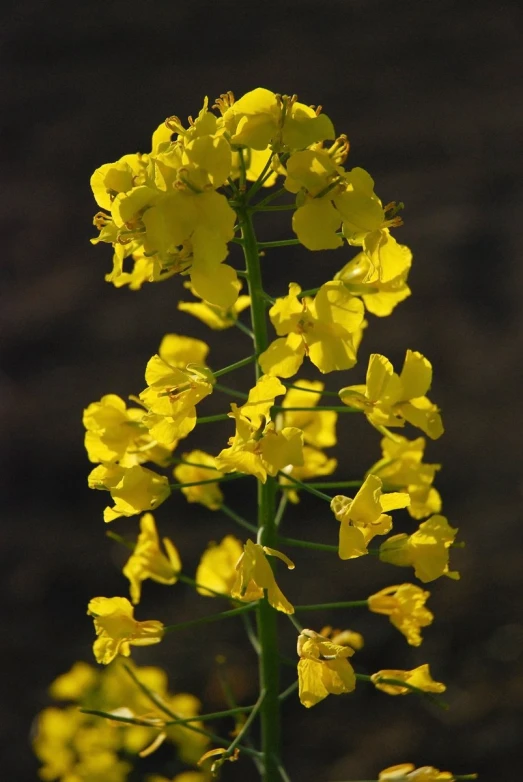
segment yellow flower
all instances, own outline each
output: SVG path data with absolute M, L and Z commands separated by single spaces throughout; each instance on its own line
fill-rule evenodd
M 402 686 L 401 683 L 395 684 L 384 683 L 379 680 L 384 679 L 394 679 L 400 682 L 404 682 L 425 692 L 441 693 L 446 690 L 446 686 L 442 683 L 434 681 L 431 676 L 428 664 L 424 664 L 410 671 L 396 670 L 381 670 L 371 675 L 371 679 L 376 688 L 381 690 L 391 695 L 407 695 L 414 691 L 408 687 Z
M 218 481 L 224 474 L 216 469 L 216 459 L 203 451 L 195 450 L 189 453 L 182 454 L 182 459 L 195 464 L 181 464 L 175 467 L 173 472 L 177 481 L 181 483 L 187 483 L 210 480 L 214 478 Z M 217 482 L 181 488 L 189 503 L 197 502 L 212 510 L 216 510 L 220 508 L 223 502 L 223 495 Z
M 382 561 L 402 567 L 407 566 L 414 566 L 416 577 L 425 583 L 429 582 L 443 575 L 456 579 L 460 577 L 458 571 L 449 571 L 449 548 L 453 543 L 458 530 L 449 526 L 446 518 L 440 515 L 436 515 L 420 524 L 418 531 L 409 536 L 404 533 L 393 536 L 381 544 L 379 556 Z
M 237 576 L 236 566 L 243 553 L 243 547 L 239 540 L 231 535 L 227 535 L 219 544 L 211 543 L 203 554 L 197 569 L 195 578 L 198 585 L 197 591 L 202 595 L 214 597 L 216 592 L 221 594 L 230 595 Z
M 270 145 L 278 151 L 284 149 L 302 149 L 316 142 L 326 139 L 334 139 L 335 135 L 332 123 L 326 115 L 318 113 L 309 106 L 297 102 L 296 96 L 291 97 L 278 95 L 264 88 L 256 88 L 235 101 L 231 101 L 229 96 L 228 106 L 218 100 L 218 105 L 223 108 L 223 123 L 230 135 L 232 144 L 250 147 L 255 150 L 264 150 Z
M 149 513 L 143 515 L 140 521 L 140 531 L 134 551 L 123 568 L 123 574 L 130 580 L 130 593 L 133 604 L 138 604 L 140 600 L 142 582 L 148 578 L 162 584 L 169 585 L 176 583 L 178 574 L 181 569 L 181 562 L 177 549 L 169 538 L 163 538 L 166 555 L 161 551 L 159 539 L 153 515 Z
M 415 585 L 406 583 L 396 586 L 387 587 L 372 595 L 368 599 L 368 606 L 370 611 L 381 614 L 388 615 L 392 624 L 404 635 L 410 645 L 419 646 L 422 641 L 420 629 L 431 624 L 434 618 L 432 613 L 426 608 L 425 603 L 431 594 Z
M 99 465 L 91 471 L 88 477 L 88 484 L 90 488 L 101 490 L 109 490 L 114 503 L 114 508 L 106 507 L 104 511 L 104 522 L 110 522 L 121 516 L 132 516 L 143 511 L 153 510 L 166 500 L 170 493 L 170 489 L 167 478 L 141 466 L 135 466 L 127 468 L 116 465 Z
M 425 395 L 430 387 L 432 379 L 432 365 L 421 353 L 407 350 L 401 375 L 394 373 L 392 364 L 386 357 L 379 354 L 371 354 L 367 372 L 366 385 L 355 385 L 340 389 L 340 398 L 347 405 L 361 409 L 374 426 L 403 426 L 406 421 L 419 428 L 432 439 L 438 439 L 444 431 L 438 408 Z
M 178 310 L 188 313 L 200 320 L 213 330 L 224 330 L 234 326 L 241 312 L 250 306 L 250 296 L 246 295 L 239 295 L 236 301 L 228 309 L 224 309 L 205 301 L 187 302 L 180 301 L 178 304 Z M 185 287 L 190 289 L 190 284 L 186 284 Z
M 350 292 L 361 297 L 367 310 L 378 317 L 382 317 L 390 315 L 398 303 L 406 299 L 411 293 L 407 283 L 407 279 L 412 261 L 412 254 L 408 247 L 398 244 L 386 229 L 379 234 L 379 242 L 371 248 L 371 252 L 362 252 L 357 255 L 336 274 L 334 279 L 342 280 Z
M 208 348 L 204 342 L 167 334 L 168 342 L 162 343 L 163 355 L 155 355 L 149 361 L 146 368 L 145 378 L 148 386 L 140 395 L 140 399 L 150 412 L 142 418 L 153 438 L 162 443 L 185 437 L 190 433 L 196 424 L 196 404 L 212 392 L 214 381 L 212 374 L 204 363 Z M 187 361 L 192 355 L 196 357 L 197 362 Z
M 364 309 L 360 300 L 348 292 L 343 283 L 332 281 L 321 286 L 313 300 L 306 297 L 300 301 L 299 296 L 301 289 L 296 283 L 289 284 L 289 295 L 278 299 L 268 313 L 279 337 L 259 356 L 259 363 L 265 373 L 287 378 L 296 374 L 306 355 L 322 373 L 351 368 L 356 362 L 355 335 L 362 325 Z
M 377 475 L 389 486 L 408 492 L 411 499 L 408 511 L 413 518 L 420 519 L 432 514 L 441 512 L 441 498 L 437 490 L 431 485 L 437 472 L 442 465 L 436 464 L 426 464 L 422 462 L 425 445 L 425 439 L 421 437 L 411 441 L 403 437 L 397 436 L 393 440 L 388 437 L 383 438 L 381 443 L 383 458 L 373 465 L 368 472 Z
M 300 659 L 298 665 L 299 695 L 302 705 L 309 708 L 321 701 L 329 694 L 337 695 L 351 692 L 355 689 L 356 683 L 355 673 L 348 659 L 355 652 L 350 646 L 337 644 L 325 637 L 311 630 L 304 629 L 298 637 L 297 650 Z
M 450 772 L 443 772 L 433 767 L 426 766 L 416 769 L 413 763 L 405 763 L 386 768 L 380 772 L 378 780 L 381 782 L 452 782 L 456 777 Z M 477 778 L 475 774 L 473 778 Z
M 119 654 L 130 657 L 130 645 L 144 646 L 159 643 L 162 639 L 164 626 L 160 621 L 154 620 L 139 622 L 134 619 L 134 611 L 132 605 L 126 598 L 118 597 L 109 598 L 103 597 L 96 597 L 89 602 L 87 614 L 94 617 L 94 624 L 97 636 L 92 649 L 98 663 L 108 664 Z
M 339 546 L 339 555 L 341 559 L 347 559 L 359 557 L 368 553 L 367 544 L 377 535 L 382 535 L 388 533 L 392 527 L 392 517 L 384 512 L 407 507 L 410 501 L 409 495 L 402 493 L 390 493 L 382 494 L 382 481 L 377 476 L 368 475 L 353 499 L 338 494 L 332 499 L 331 508 L 336 518 L 340 523 Z
M 90 461 L 96 463 L 119 462 L 122 467 L 131 467 L 149 460 L 163 467 L 168 462 L 171 453 L 177 443 L 175 440 L 167 445 L 161 445 L 152 439 L 147 428 L 142 422 L 145 411 L 141 408 L 127 408 L 125 403 L 118 395 L 110 394 L 102 397 L 100 401 L 92 403 L 84 410 L 83 423 L 86 429 L 85 445 Z
M 287 614 L 293 614 L 295 610 L 276 584 L 274 574 L 268 561 L 266 555 L 277 557 L 283 561 L 289 569 L 294 569 L 294 565 L 290 559 L 280 552 L 268 547 L 257 544 L 248 539 L 236 567 L 236 578 L 231 590 L 231 597 L 249 602 L 263 598 L 266 589 L 268 602 L 277 610 Z
M 269 418 L 270 410 L 274 403 L 275 397 L 285 393 L 285 386 L 276 378 L 264 375 L 257 382 L 255 387 L 250 390 L 247 402 L 240 407 L 233 403 L 231 407 L 232 411 L 229 415 L 236 420 L 236 433 L 229 441 L 229 448 L 223 449 L 216 459 L 216 466 L 227 473 L 237 471 L 254 475 L 265 484 L 268 475 L 275 476 L 278 471 L 290 465 L 303 465 L 303 435 L 300 429 L 293 427 L 286 427 L 277 432 L 275 425 Z

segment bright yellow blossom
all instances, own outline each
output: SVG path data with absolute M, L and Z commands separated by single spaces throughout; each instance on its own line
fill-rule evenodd
M 104 522 L 110 522 L 122 516 L 132 516 L 143 511 L 153 510 L 166 500 L 171 492 L 167 478 L 139 465 L 127 468 L 112 464 L 107 465 L 100 465 L 93 469 L 88 477 L 88 484 L 90 488 L 110 491 L 114 504 L 114 508 L 106 507 L 104 511 Z
M 166 445 L 161 445 L 151 438 L 148 428 L 142 423 L 145 412 L 143 408 L 127 408 L 125 402 L 118 395 L 110 394 L 102 397 L 100 401 L 92 403 L 84 410 L 83 423 L 86 429 L 85 445 L 90 461 L 97 463 L 117 462 L 124 467 L 131 467 L 149 460 L 163 467 L 168 461 L 177 441 L 175 440 Z
M 368 475 L 353 499 L 338 494 L 332 499 L 331 508 L 336 518 L 340 522 L 339 545 L 339 555 L 341 559 L 349 559 L 358 557 L 368 553 L 367 544 L 377 535 L 387 534 L 392 527 L 392 517 L 384 512 L 407 507 L 410 501 L 409 495 L 402 493 L 390 493 L 382 494 L 382 481 L 377 476 Z
M 379 671 L 371 675 L 371 679 L 376 688 L 381 690 L 391 695 L 406 695 L 414 692 L 410 687 L 402 686 L 400 683 L 396 684 L 381 682 L 380 679 L 395 679 L 417 688 L 425 692 L 437 693 L 441 693 L 446 690 L 446 686 L 442 683 L 434 681 L 431 676 L 428 664 L 424 664 L 410 671 L 388 669 Z
M 207 481 L 215 478 L 217 481 L 223 477 L 223 473 L 216 469 L 216 458 L 203 451 L 195 450 L 191 452 L 182 454 L 182 459 L 187 462 L 191 462 L 195 464 L 181 464 L 175 467 L 173 472 L 177 481 L 181 483 L 194 483 L 200 481 Z M 220 508 L 223 502 L 223 496 L 218 482 L 181 488 L 189 503 L 200 503 L 211 510 L 216 510 Z
M 397 436 L 393 440 L 388 437 L 383 438 L 381 442 L 383 457 L 370 468 L 368 472 L 379 476 L 390 487 L 399 489 L 408 493 L 411 499 L 408 511 L 413 518 L 420 519 L 435 513 L 439 513 L 441 509 L 441 498 L 438 492 L 432 485 L 436 473 L 442 465 L 436 464 L 427 464 L 422 462 L 425 445 L 425 439 L 421 437 L 411 441 L 403 437 Z
M 160 621 L 154 620 L 139 622 L 134 619 L 132 604 L 125 598 L 119 597 L 108 598 L 104 597 L 96 597 L 89 602 L 87 614 L 94 617 L 94 624 L 97 636 L 92 649 L 98 663 L 108 664 L 119 654 L 126 657 L 130 656 L 130 645 L 144 646 L 159 643 L 162 639 L 164 626 Z
M 434 618 L 432 613 L 426 608 L 425 603 L 430 593 L 413 584 L 404 583 L 400 585 L 387 587 L 372 595 L 368 599 L 368 606 L 370 611 L 381 614 L 388 615 L 392 624 L 404 635 L 410 645 L 419 646 L 422 641 L 420 629 L 431 624 Z
M 298 665 L 299 695 L 301 703 L 307 708 L 312 707 L 330 694 L 338 695 L 351 692 L 355 689 L 356 683 L 355 673 L 348 659 L 355 652 L 351 646 L 338 644 L 311 630 L 304 629 L 298 637 L 297 650 L 300 659 Z
M 350 292 L 361 297 L 367 310 L 378 317 L 382 317 L 390 315 L 398 303 L 406 299 L 411 293 L 407 283 L 407 279 L 412 261 L 412 254 L 408 247 L 398 244 L 386 229 L 380 235 L 380 242 L 371 248 L 371 252 L 361 252 L 348 263 L 336 274 L 334 279 L 342 280 Z
M 232 589 L 237 577 L 236 565 L 243 553 L 243 547 L 239 540 L 231 535 L 226 535 L 219 544 L 211 543 L 203 553 L 197 569 L 195 578 L 198 585 L 197 590 L 201 595 L 214 597 L 216 592 L 221 594 L 230 595 Z
M 256 544 L 248 539 L 236 567 L 236 578 L 231 591 L 231 597 L 249 602 L 263 598 L 265 589 L 267 593 L 267 598 L 270 604 L 277 610 L 287 614 L 294 614 L 294 608 L 281 591 L 276 583 L 274 574 L 268 561 L 266 555 L 277 557 L 283 561 L 289 569 L 294 569 L 294 565 L 290 559 L 280 552 L 270 548 Z
M 401 375 L 394 373 L 392 364 L 386 357 L 379 354 L 371 354 L 367 372 L 366 385 L 355 385 L 340 389 L 340 398 L 347 405 L 361 409 L 374 426 L 403 426 L 406 421 L 419 428 L 432 439 L 438 439 L 444 431 L 438 408 L 425 395 L 430 387 L 432 379 L 432 365 L 421 353 L 407 350 Z
M 173 359 L 171 354 L 168 360 L 156 354 L 148 361 L 145 376 L 148 387 L 140 393 L 140 399 L 149 411 L 143 421 L 150 431 L 151 436 L 162 443 L 185 437 L 190 433 L 196 424 L 196 404 L 212 392 L 214 380 L 211 373 L 203 363 L 186 363 L 182 369 L 178 357 Z M 195 339 L 195 343 L 206 344 Z M 167 350 L 163 355 L 168 355 Z
M 123 569 L 123 574 L 129 579 L 131 599 L 134 605 L 139 604 L 141 593 L 141 583 L 148 578 L 158 583 L 169 585 L 176 583 L 178 574 L 181 569 L 181 561 L 177 549 L 169 538 L 162 538 L 166 553 L 162 552 L 153 514 L 147 513 L 140 520 L 140 531 L 134 551 L 129 558 Z
M 460 577 L 458 571 L 449 571 L 449 548 L 453 543 L 458 530 L 449 526 L 446 517 L 439 515 L 435 515 L 420 525 L 418 530 L 410 536 L 404 533 L 393 536 L 381 544 L 379 555 L 381 560 L 401 567 L 408 566 L 414 566 L 416 577 L 425 583 L 432 581 L 443 575 L 456 579 Z
M 223 96 L 217 103 L 223 113 L 223 123 L 230 136 L 231 144 L 249 147 L 254 150 L 266 150 L 269 144 L 277 151 L 285 149 L 302 149 L 316 142 L 326 139 L 334 139 L 335 135 L 332 123 L 326 115 L 317 113 L 314 109 L 296 101 L 296 96 L 291 97 L 278 95 L 264 88 L 256 88 L 234 101 L 231 94 Z
M 204 341 L 190 337 L 169 333 L 164 336 L 160 345 L 158 353 L 161 359 L 173 368 L 186 369 L 189 364 L 205 366 L 207 357 L 209 352 L 209 347 Z
M 456 777 L 450 772 L 443 772 L 433 767 L 427 766 L 416 768 L 412 763 L 405 763 L 386 768 L 379 773 L 378 782 L 452 782 Z M 476 774 L 475 776 L 469 778 L 476 778 Z
M 299 299 L 301 288 L 297 283 L 290 283 L 288 296 L 277 299 L 268 313 L 279 337 L 259 356 L 259 363 L 266 374 L 287 378 L 296 374 L 306 355 L 322 373 L 351 368 L 356 362 L 355 335 L 362 325 L 364 309 L 360 300 L 350 294 L 341 282 L 331 281 L 321 286 L 314 299 L 307 298 Z
M 264 375 L 257 382 L 255 387 L 250 392 L 247 402 L 239 408 L 234 402 L 231 406 L 232 411 L 229 415 L 236 420 L 236 433 L 229 441 L 229 448 L 223 449 L 216 458 L 216 466 L 225 472 L 237 471 L 254 475 L 265 484 L 268 475 L 274 476 L 288 465 L 303 465 L 303 433 L 296 427 L 284 427 L 281 431 L 277 431 L 275 425 L 269 418 L 270 409 L 274 404 L 275 397 L 285 393 L 285 386 L 276 378 Z

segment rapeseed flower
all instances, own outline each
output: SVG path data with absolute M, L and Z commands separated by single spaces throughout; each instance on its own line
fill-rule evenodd
M 108 664 L 119 654 L 126 657 L 130 656 L 130 645 L 144 646 L 159 643 L 163 637 L 164 625 L 158 620 L 149 620 L 141 622 L 134 619 L 134 610 L 131 604 L 126 598 L 118 597 L 96 597 L 89 602 L 87 614 L 93 616 L 97 638 L 93 646 L 94 655 L 98 663 Z

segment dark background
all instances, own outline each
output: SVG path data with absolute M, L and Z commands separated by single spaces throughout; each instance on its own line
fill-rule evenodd
M 212 367 L 224 366 L 248 349 L 240 332 L 211 333 L 175 308 L 182 291 L 179 278 L 135 293 L 103 283 L 110 266 L 110 247 L 89 245 L 95 206 L 87 183 L 94 168 L 127 152 L 148 151 L 151 132 L 165 116 L 196 114 L 204 98 L 231 89 L 238 95 L 259 85 L 321 105 L 353 145 L 347 166 L 362 165 L 374 176 L 379 197 L 405 201 L 405 225 L 395 236 L 413 248 L 412 295 L 389 320 L 372 319 L 355 372 L 327 378 L 331 389 L 362 380 L 369 351 L 378 350 L 399 364 L 407 347 L 423 351 L 435 365 L 432 397 L 443 409 L 447 435 L 428 449 L 427 460 L 445 464 L 437 481 L 451 525 L 459 527 L 467 549 L 452 552 L 462 582 L 442 579 L 432 585 L 435 620 L 419 650 L 410 649 L 385 619 L 361 613 L 306 618 L 317 629 L 328 620 L 363 631 L 368 645 L 355 659 L 361 672 L 431 662 L 434 678 L 447 682 L 450 711 L 444 712 L 414 699 L 389 698 L 360 686 L 354 695 L 329 699 L 308 713 L 292 698 L 286 703 L 285 758 L 290 776 L 303 782 L 374 778 L 384 766 L 409 760 L 463 773 L 478 770 L 483 780 L 520 779 L 523 699 L 523 655 L 521 521 L 521 352 L 523 344 L 521 239 L 522 13 L 516 2 L 389 2 L 354 0 L 267 3 L 213 2 L 50 2 L 23 0 L 3 7 L 0 29 L 2 68 L 2 243 L 0 309 L 2 338 L 1 403 L 3 506 L 1 567 L 3 600 L 0 733 L 2 777 L 21 782 L 37 778 L 29 743 L 32 715 L 49 703 L 45 687 L 77 659 L 91 660 L 92 625 L 85 615 L 86 602 L 94 595 L 126 594 L 119 547 L 106 539 L 101 513 L 107 496 L 88 491 L 80 411 L 104 393 L 135 394 L 143 388 L 143 369 L 166 331 L 178 331 L 210 339 Z M 233 620 L 227 625 L 196 629 L 132 656 L 140 663 L 167 665 L 173 690 L 191 689 L 203 698 L 206 711 L 221 707 L 213 657 L 223 654 L 241 700 L 252 703 L 255 688 L 252 656 Z M 411 574 L 363 559 L 349 564 L 311 553 L 297 553 L 298 570 L 280 580 L 292 601 L 359 598 Z M 175 540 L 191 573 L 207 540 L 225 535 L 231 525 L 204 509 L 190 510 L 177 496 L 156 513 L 161 530 Z M 291 278 L 310 288 L 328 279 L 351 255 L 347 252 L 312 254 L 292 248 L 266 255 L 267 288 L 280 295 Z M 187 587 L 171 590 L 147 583 L 138 616 L 178 621 L 215 610 L 211 601 L 195 600 Z M 358 476 L 379 456 L 378 437 L 363 421 L 344 421 L 340 434 L 341 478 Z M 323 503 L 309 497 L 290 513 L 286 533 L 334 541 L 337 528 Z M 199 430 L 188 446 L 204 445 L 216 453 L 230 432 L 228 425 Z M 249 515 L 248 491 L 236 484 L 226 492 L 230 504 Z M 168 750 L 139 768 L 162 770 L 174 774 Z M 255 778 L 247 759 L 227 769 L 231 779 Z M 288 215 L 267 231 L 266 238 L 289 237 Z M 227 400 L 215 393 L 205 408 L 208 413 L 223 410 Z M 136 519 L 117 521 L 112 528 L 124 534 L 136 531 Z M 288 653 L 292 654 L 292 630 L 283 623 Z

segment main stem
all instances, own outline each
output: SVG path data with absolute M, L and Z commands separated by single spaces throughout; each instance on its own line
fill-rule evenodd
M 259 665 L 260 689 L 266 692 L 260 708 L 261 739 L 264 761 L 263 782 L 276 782 L 280 781 L 279 765 L 281 734 L 280 702 L 278 698 L 279 688 L 279 667 L 277 621 L 277 613 L 265 599 L 260 601 L 256 610 L 258 634 L 260 648 Z M 241 221 L 243 248 L 248 276 L 249 293 L 251 297 L 251 318 L 255 349 L 257 356 L 268 348 L 268 341 L 266 315 L 266 308 L 260 267 L 258 247 L 252 221 L 251 212 L 246 205 L 237 210 Z M 259 544 L 275 548 L 277 538 L 275 522 L 275 504 L 276 484 L 274 478 L 268 477 L 265 485 L 258 481 L 258 516 Z M 256 363 L 256 379 L 262 374 L 259 365 Z

